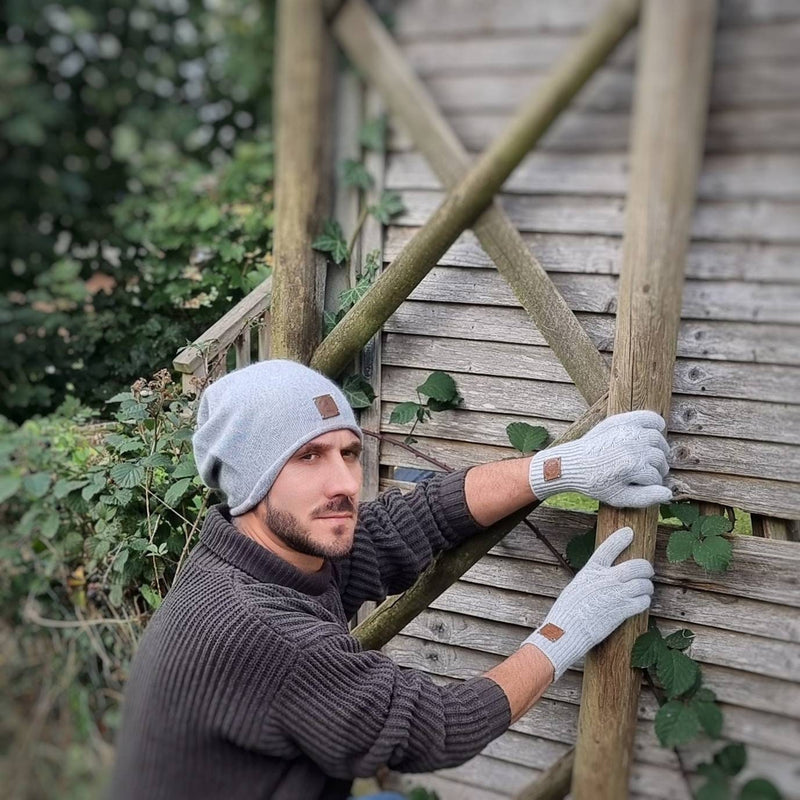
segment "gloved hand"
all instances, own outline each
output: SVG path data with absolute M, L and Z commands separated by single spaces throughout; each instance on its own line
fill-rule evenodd
M 662 433 L 665 428 L 665 420 L 656 412 L 641 410 L 611 416 L 599 423 L 579 439 L 541 451 L 532 458 L 529 471 L 529 483 L 536 497 L 541 500 L 563 491 L 577 491 L 616 507 L 644 507 L 657 503 L 665 503 L 671 500 L 672 492 L 662 484 L 669 470 L 667 459 L 669 447 Z
M 543 623 L 522 644 L 533 644 L 543 652 L 554 666 L 554 681 L 559 679 L 567 668 L 610 634 L 626 619 L 647 609 L 650 604 L 654 586 L 650 579 L 654 573 L 652 565 L 646 559 L 632 559 L 615 566 L 613 562 L 632 541 L 634 535 L 631 528 L 624 527 L 611 534 L 595 551 L 586 564 L 563 590 L 552 606 Z

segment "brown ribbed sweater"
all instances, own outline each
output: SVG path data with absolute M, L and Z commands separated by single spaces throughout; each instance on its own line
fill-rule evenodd
M 148 626 L 134 659 L 126 690 L 111 793 L 113 800 L 204 799 L 340 800 L 347 797 L 353 777 L 373 775 L 382 764 L 404 772 L 422 772 L 462 764 L 510 725 L 510 708 L 503 690 L 490 679 L 476 678 L 456 685 L 438 686 L 423 672 L 402 668 L 378 651 L 364 651 L 348 632 L 348 620 L 365 600 L 379 600 L 407 589 L 438 552 L 449 548 L 481 529 L 468 512 L 464 494 L 464 471 L 427 480 L 405 496 L 395 489 L 360 507 L 353 552 L 347 558 L 326 563 L 319 572 L 307 575 L 240 533 L 231 523 L 225 505 L 209 510 L 197 547 Z

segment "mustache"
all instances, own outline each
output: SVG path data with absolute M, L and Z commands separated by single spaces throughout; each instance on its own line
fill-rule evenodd
M 341 496 L 341 497 L 332 501 L 322 508 L 316 510 L 316 515 L 319 515 L 329 513 L 343 513 L 347 512 L 351 513 L 355 513 L 356 509 L 354 502 L 348 496 Z

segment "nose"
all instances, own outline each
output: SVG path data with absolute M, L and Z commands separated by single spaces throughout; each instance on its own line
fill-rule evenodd
M 362 477 L 361 463 L 357 461 L 346 461 L 339 453 L 331 458 L 331 466 L 326 486 L 326 494 L 330 497 L 345 495 L 356 498 L 360 492 Z

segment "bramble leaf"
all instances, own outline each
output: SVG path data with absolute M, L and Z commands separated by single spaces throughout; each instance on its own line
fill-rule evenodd
M 718 515 L 710 515 L 701 518 L 701 532 L 704 536 L 716 534 L 721 534 L 729 532 L 733 527 L 730 521 L 727 517 Z
M 192 477 L 188 477 L 177 480 L 175 483 L 171 484 L 164 496 L 164 503 L 169 506 L 173 506 L 178 502 L 188 489 L 192 482 Z
M 411 422 L 417 416 L 417 412 L 421 407 L 417 402 L 405 402 L 397 405 L 393 410 L 390 416 L 389 422 L 393 424 L 398 424 L 402 425 Z
M 709 777 L 708 781 L 700 787 L 695 795 L 695 800 L 730 800 L 730 784 L 729 779 L 725 776 L 716 774 L 712 777 Z
M 150 586 L 145 584 L 140 587 L 140 592 L 149 605 L 154 609 L 158 609 L 162 600 L 161 596 L 154 591 Z
M 722 748 L 714 757 L 714 761 L 728 776 L 735 776 L 743 769 L 747 761 L 747 753 L 744 744 L 740 743 L 731 743 Z
M 577 535 L 571 538 L 566 547 L 565 555 L 568 562 L 574 569 L 579 570 L 584 566 L 591 556 L 595 548 L 595 530 L 590 530 L 583 534 Z
M 700 702 L 696 697 L 691 699 L 691 704 L 696 713 L 701 725 L 707 734 L 713 738 L 720 738 L 723 722 L 722 711 L 716 702 Z
M 112 467 L 109 473 L 109 477 L 121 488 L 133 488 L 140 484 L 145 476 L 145 469 L 137 463 L 129 462 L 122 462 Z
M 672 563 L 681 562 L 691 558 L 693 551 L 694 544 L 699 540 L 699 536 L 692 531 L 678 530 L 671 533 L 667 547 L 667 558 Z
M 739 796 L 739 800 L 782 800 L 782 795 L 774 785 L 768 780 L 761 778 L 756 778 L 750 780 L 742 786 Z
M 681 629 L 665 637 L 664 642 L 669 648 L 679 650 L 685 650 L 692 644 L 694 637 L 694 633 L 688 629 Z
M 693 557 L 698 564 L 709 571 L 722 572 L 728 568 L 732 557 L 732 547 L 730 541 L 718 535 L 711 535 L 693 544 Z
M 521 422 L 510 423 L 506 428 L 506 433 L 513 447 L 524 453 L 529 453 L 540 449 L 545 445 L 549 438 L 549 434 L 545 428 L 541 426 L 533 426 L 527 423 Z
M 452 402 L 458 395 L 457 387 L 454 379 L 447 373 L 440 371 L 436 371 L 431 373 L 428 377 L 417 389 L 420 393 L 435 400 L 442 402 Z
M 694 739 L 700 733 L 700 723 L 693 708 L 677 700 L 671 700 L 661 707 L 655 716 L 655 730 L 662 747 L 674 747 L 686 744 Z
M 657 676 L 671 699 L 688 691 L 698 679 L 699 667 L 695 661 L 679 651 L 665 647 L 659 654 L 657 665 Z
M 677 518 L 687 527 L 691 525 L 699 516 L 699 507 L 691 503 L 673 503 L 662 507 L 662 515 L 666 518 Z

